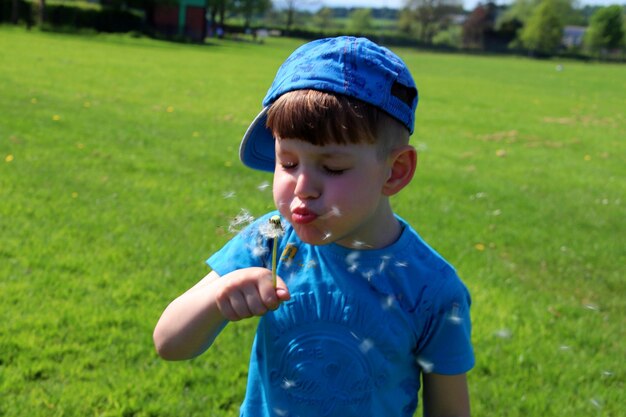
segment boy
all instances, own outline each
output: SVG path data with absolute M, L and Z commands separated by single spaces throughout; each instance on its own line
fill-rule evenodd
M 469 416 L 469 398 L 465 374 L 475 363 L 470 339 L 469 294 L 452 267 L 424 242 L 408 224 L 393 213 L 388 198 L 402 190 L 414 176 L 417 154 L 408 143 L 418 99 L 416 86 L 406 66 L 395 54 L 363 38 L 340 37 L 314 41 L 299 47 L 281 67 L 263 103 L 265 107 L 246 132 L 240 148 L 240 158 L 249 167 L 274 172 L 273 197 L 284 228 L 284 236 L 267 236 L 268 221 L 276 212 L 258 219 L 207 260 L 213 271 L 167 307 L 154 330 L 154 340 L 158 353 L 167 360 L 191 359 L 207 349 L 227 322 L 261 315 L 251 355 L 247 390 L 240 416 L 356 416 L 389 417 L 414 415 L 422 376 L 425 416 Z M 270 264 L 273 239 L 279 239 L 278 277 L 274 286 Z

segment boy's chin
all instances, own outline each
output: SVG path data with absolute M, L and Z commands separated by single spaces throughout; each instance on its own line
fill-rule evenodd
M 335 242 L 331 234 L 318 231 L 319 230 L 311 230 L 311 228 L 295 227 L 294 226 L 294 230 L 299 238 L 302 242 L 308 244 L 318 246 L 326 245 Z

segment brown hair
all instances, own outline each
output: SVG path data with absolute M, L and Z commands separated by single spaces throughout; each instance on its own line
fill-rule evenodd
M 268 112 L 267 127 L 272 131 L 274 136 L 283 139 L 298 139 L 320 146 L 328 144 L 379 144 L 384 151 L 388 151 L 400 140 L 405 138 L 408 143 L 408 130 L 394 119 L 375 107 L 364 102 L 346 96 L 327 93 L 315 90 L 298 90 L 286 93 L 277 99 L 271 106 Z

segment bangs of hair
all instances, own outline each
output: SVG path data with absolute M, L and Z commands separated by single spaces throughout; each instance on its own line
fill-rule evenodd
M 379 117 L 379 110 L 372 106 L 358 100 L 345 96 L 331 94 L 315 90 L 297 90 L 284 94 L 273 103 L 268 111 L 267 126 L 272 132 L 274 136 L 283 139 L 299 139 L 318 146 L 329 144 L 341 144 L 376 143 Z

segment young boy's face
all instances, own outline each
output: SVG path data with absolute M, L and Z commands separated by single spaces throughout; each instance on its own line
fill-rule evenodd
M 368 144 L 331 145 L 317 146 L 304 141 L 293 139 L 276 139 L 276 164 L 274 174 L 273 193 L 275 202 L 281 214 L 294 228 L 300 239 L 307 243 L 320 245 L 334 242 L 347 247 L 376 247 L 385 233 L 380 229 L 386 227 L 383 217 L 386 212 L 383 202 L 385 198 L 381 191 L 389 175 L 390 169 L 386 161 L 382 160 L 376 145 Z

